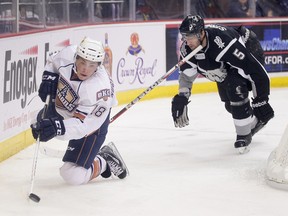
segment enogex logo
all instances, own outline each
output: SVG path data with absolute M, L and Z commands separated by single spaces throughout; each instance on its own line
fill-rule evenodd
M 21 99 L 21 108 L 25 108 L 27 101 L 27 96 L 37 91 L 36 76 L 37 61 L 38 49 L 38 45 L 32 47 L 21 52 L 20 55 L 24 55 L 24 59 L 13 59 L 12 52 L 11 50 L 7 50 L 5 53 L 4 79 L 3 103 L 6 103 L 15 100 Z

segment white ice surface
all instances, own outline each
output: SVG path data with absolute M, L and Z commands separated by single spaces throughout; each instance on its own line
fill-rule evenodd
M 180 129 L 174 128 L 170 111 L 171 98 L 139 102 L 112 123 L 105 143 L 112 141 L 116 144 L 130 170 L 130 176 L 124 180 L 110 179 L 111 180 L 99 179 L 82 186 L 70 186 L 65 184 L 59 174 L 58 170 L 62 163 L 60 158 L 53 158 L 40 154 L 38 160 L 35 183 L 34 192 L 41 197 L 41 202 L 37 204 L 27 200 L 30 187 L 30 180 L 35 144 L 0 164 L 0 216 L 7 216 L 67 216 L 142 216 L 219 216 L 288 216 L 287 208 L 288 192 L 275 189 L 267 185 L 265 181 L 265 167 L 269 154 L 278 144 L 287 124 L 288 88 L 281 89 L 272 89 L 270 101 L 275 111 L 275 116 L 264 129 L 253 137 L 250 153 L 243 155 L 239 155 L 234 148 L 235 134 L 232 119 L 220 101 L 216 93 L 193 95 L 189 107 L 190 126 Z M 50 143 L 41 143 L 55 149 L 65 149 L 66 144 L 53 139 Z M 113 111 L 112 115 L 118 112 L 123 107 L 116 107 Z

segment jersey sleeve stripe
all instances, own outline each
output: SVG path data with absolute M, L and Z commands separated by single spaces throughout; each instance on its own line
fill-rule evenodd
M 228 50 L 237 40 L 235 37 L 228 45 L 228 46 L 225 47 L 219 54 L 216 58 L 216 60 L 218 63 L 223 56 Z

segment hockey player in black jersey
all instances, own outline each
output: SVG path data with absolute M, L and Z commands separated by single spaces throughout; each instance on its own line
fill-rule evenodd
M 263 65 L 264 61 L 263 51 L 259 42 L 256 37 L 255 33 L 242 26 L 238 28 L 229 27 L 215 24 L 204 26 L 204 21 L 200 15 L 188 15 L 182 22 L 179 29 L 182 36 L 183 43 L 180 48 L 181 58 L 185 57 L 194 49 L 200 45 L 204 48 L 194 56 L 187 62 L 180 67 L 179 84 L 179 93 L 175 95 L 172 101 L 172 114 L 175 126 L 181 128 L 189 124 L 189 120 L 187 112 L 187 106 L 191 91 L 193 82 L 199 74 L 217 83 L 218 90 L 221 101 L 225 102 L 225 107 L 228 112 L 232 114 L 237 135 L 234 147 L 238 149 L 240 153 L 249 152 L 249 144 L 251 143 L 253 135 L 266 125 L 269 120 L 274 117 L 274 112 L 268 101 L 270 92 L 270 81 L 266 71 Z M 252 101 L 250 105 L 249 92 L 252 92 Z

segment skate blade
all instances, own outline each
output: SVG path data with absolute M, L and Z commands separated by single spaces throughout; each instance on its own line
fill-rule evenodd
M 245 154 L 249 152 L 250 150 L 250 146 L 246 146 L 244 147 L 240 147 L 236 149 L 238 150 L 239 154 Z
M 126 170 L 127 176 L 129 175 L 129 171 L 126 164 L 123 159 L 118 150 L 113 142 L 110 142 L 106 145 L 108 146 L 112 149 L 113 153 L 117 155 L 118 159 L 119 157 L 123 165 L 125 170 Z

